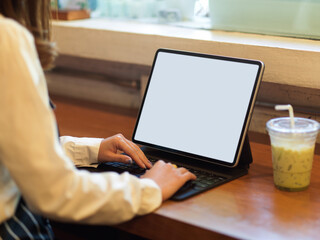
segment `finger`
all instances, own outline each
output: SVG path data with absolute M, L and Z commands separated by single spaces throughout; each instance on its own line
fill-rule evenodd
M 147 167 L 147 164 L 146 164 L 148 161 L 144 154 L 139 147 L 132 142 L 127 139 L 123 136 L 121 135 L 123 139 L 128 145 L 132 150 L 134 154 L 132 156 L 133 159 L 140 167 L 145 168 Z M 151 164 L 148 164 L 149 168 L 151 167 Z M 126 153 L 129 155 L 130 155 L 130 153 Z
M 176 170 L 178 170 L 180 174 L 184 176 L 185 175 L 191 177 L 192 180 L 193 178 L 193 180 L 197 178 L 196 175 L 195 175 L 185 168 L 183 167 L 181 167 Z
M 166 167 L 168 167 L 170 169 L 175 169 L 174 163 L 173 165 L 171 162 L 167 162 L 166 164 L 165 162 Z
M 140 146 L 138 146 L 131 141 L 125 138 L 125 140 L 136 152 L 139 158 L 139 160 L 143 162 L 146 167 L 151 168 L 152 166 L 152 164 L 147 158 L 143 152 L 139 147 Z
M 145 169 L 146 167 L 146 166 L 143 161 L 141 161 L 138 154 L 127 141 L 126 141 L 124 137 L 120 135 L 119 139 L 119 143 L 118 148 L 123 151 L 133 159 L 140 167 Z
M 169 162 L 168 164 L 167 162 L 167 166 L 168 166 L 172 169 L 178 169 L 177 165 L 173 164 Z
M 178 170 L 179 170 L 181 174 L 188 172 L 188 170 L 187 169 L 183 167 L 179 167 Z
M 112 161 L 125 163 L 128 164 L 132 164 L 133 161 L 132 161 L 131 157 L 126 155 L 114 153 L 110 153 L 110 159 L 112 159 Z
M 154 167 L 158 168 L 156 167 L 162 167 L 166 165 L 166 163 L 162 160 L 158 160 L 154 165 Z
M 188 171 L 186 172 L 182 175 L 185 180 L 185 181 L 192 180 L 196 180 L 197 176 L 192 173 Z
M 145 157 L 143 152 L 136 146 L 130 141 L 126 139 L 125 140 L 127 143 L 135 153 L 132 157 L 135 162 L 140 166 L 144 168 L 150 168 L 152 167 L 151 163 L 149 163 L 148 159 Z

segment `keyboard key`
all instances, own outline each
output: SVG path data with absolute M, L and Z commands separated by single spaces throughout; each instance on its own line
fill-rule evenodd
M 211 184 L 200 183 L 202 182 L 197 182 L 195 183 L 197 187 L 201 187 L 204 188 L 210 185 Z

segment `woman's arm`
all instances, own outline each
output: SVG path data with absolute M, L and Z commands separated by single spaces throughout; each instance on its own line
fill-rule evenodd
M 160 187 L 152 180 L 148 179 L 139 179 L 126 173 L 120 175 L 115 173 L 104 173 L 100 174 L 77 170 L 70 159 L 66 155 L 59 143 L 54 115 L 50 107 L 44 75 L 41 68 L 34 45 L 32 36 L 19 25 L 10 19 L 0 25 L 0 92 L 0 154 L 1 163 L 7 168 L 29 206 L 36 211 L 48 217 L 65 221 L 73 221 L 98 224 L 113 224 L 128 220 L 134 216 L 150 212 L 160 206 L 162 198 Z
M 60 141 L 66 153 L 72 160 L 76 166 L 88 166 L 91 164 L 101 162 L 120 162 L 129 164 L 134 161 L 142 168 L 151 168 L 152 166 L 151 162 L 149 161 L 139 147 L 131 141 L 127 139 L 121 134 L 116 134 L 116 135 L 109 137 L 105 139 L 99 138 L 81 138 L 66 136 L 60 137 Z M 122 152 L 126 153 L 126 155 L 120 153 Z
M 92 164 L 98 163 L 98 154 L 101 142 L 104 139 L 100 138 L 88 138 L 84 137 L 78 138 L 80 137 L 65 136 L 61 136 L 60 139 L 60 143 L 66 154 L 73 162 L 75 166 L 79 167 L 84 166 L 88 166 Z

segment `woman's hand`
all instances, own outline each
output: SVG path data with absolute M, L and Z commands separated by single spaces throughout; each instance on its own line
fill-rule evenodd
M 153 180 L 158 184 L 161 189 L 162 193 L 162 197 L 163 201 L 167 200 L 168 199 L 181 187 L 189 180 L 195 180 L 196 176 L 184 168 L 177 168 L 175 165 L 168 163 L 163 162 L 165 161 L 159 160 L 154 166 L 143 175 L 142 174 L 141 178 L 149 178 Z
M 100 145 L 98 156 L 98 161 L 101 162 L 111 162 L 111 161 L 127 163 L 132 163 L 132 160 L 136 162 L 141 168 L 151 168 L 152 166 L 151 162 L 149 161 L 139 147 L 131 141 L 127 139 L 121 134 L 117 134 L 117 135 L 107 138 L 102 141 Z M 120 153 L 119 154 L 119 150 L 127 154 L 128 155 L 124 155 Z

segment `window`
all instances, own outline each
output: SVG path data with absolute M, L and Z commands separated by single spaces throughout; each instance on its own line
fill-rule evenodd
M 320 39 L 320 0 L 209 0 L 212 28 L 216 29 L 248 32 L 287 36 L 292 36 L 308 38 Z
M 82 8 L 86 6 L 91 9 L 91 17 L 103 17 L 124 20 L 130 20 L 154 23 L 168 24 L 187 27 L 245 32 L 265 34 L 320 39 L 320 0 L 51 0 L 58 4 L 60 8 Z

